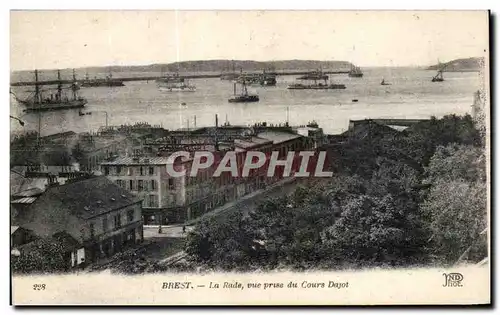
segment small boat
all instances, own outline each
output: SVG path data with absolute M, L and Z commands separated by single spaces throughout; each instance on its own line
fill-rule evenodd
M 352 99 L 352 102 L 358 102 L 358 99 Z
M 242 93 L 239 95 L 236 94 L 236 83 L 234 83 L 234 97 L 231 98 L 227 101 L 230 103 L 240 103 L 259 102 L 259 100 L 260 100 L 258 95 L 250 95 L 247 90 L 245 81 L 241 82 L 242 88 Z
M 385 82 L 384 78 L 383 80 L 382 78 L 381 85 L 392 85 L 389 83 Z
M 433 77 L 431 81 L 434 82 L 443 82 L 444 80 L 443 75 L 443 71 L 441 70 L 439 70 L 437 74 Z
M 443 72 L 445 67 L 442 67 L 440 62 L 438 60 L 438 70 L 437 74 L 433 77 L 431 81 L 434 82 L 442 82 L 444 81 Z

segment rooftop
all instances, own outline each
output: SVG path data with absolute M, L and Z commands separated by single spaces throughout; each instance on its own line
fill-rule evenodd
M 27 197 L 39 195 L 45 191 L 46 184 L 48 183 L 48 179 L 46 177 L 36 178 L 27 178 L 15 171 L 11 169 L 10 176 L 10 196 Z
M 250 139 L 235 139 L 234 142 L 235 146 L 236 146 L 240 148 L 247 149 L 273 142 L 270 140 L 257 137 L 253 137 Z
M 101 163 L 101 165 L 165 165 L 169 163 L 168 157 L 162 157 L 142 157 L 138 158 L 132 157 L 121 157 L 111 161 Z
M 141 200 L 118 186 L 104 176 L 98 176 L 62 185 L 50 187 L 45 191 L 47 192 L 37 199 L 45 204 L 62 205 L 59 208 L 83 219 L 87 219 L 93 217 L 137 203 Z M 33 206 L 37 207 L 38 201 Z
M 259 132 L 257 136 L 264 139 L 270 140 L 275 144 L 281 143 L 303 137 L 300 135 L 296 134 L 287 132 L 273 131 L 266 131 L 262 132 Z

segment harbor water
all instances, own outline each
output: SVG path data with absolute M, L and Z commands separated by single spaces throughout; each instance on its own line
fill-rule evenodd
M 470 113 L 474 93 L 484 85 L 482 76 L 477 72 L 453 72 L 444 74 L 445 81 L 437 83 L 430 82 L 436 72 L 413 68 L 363 68 L 364 76 L 360 78 L 350 78 L 346 74 L 330 75 L 331 83 L 346 84 L 346 90 L 286 90 L 287 85 L 295 82 L 296 76 L 279 76 L 276 87 L 248 87 L 249 93 L 258 94 L 261 102 L 251 103 L 227 103 L 233 92 L 233 83 L 216 78 L 188 80 L 197 87 L 196 92 L 172 92 L 160 91 L 154 81 L 137 81 L 125 82 L 125 87 L 113 87 L 81 88 L 79 94 L 89 102 L 81 112 L 90 112 L 90 115 L 79 115 L 80 109 L 73 109 L 40 113 L 41 129 L 42 136 L 67 131 L 81 132 L 94 131 L 105 125 L 107 116 L 109 125 L 131 124 L 141 122 L 159 125 L 167 129 L 190 128 L 197 127 L 215 125 L 215 114 L 219 114 L 219 122 L 223 124 L 227 120 L 233 125 L 248 125 L 264 121 L 275 124 L 284 123 L 288 117 L 290 125 L 303 125 L 314 120 L 328 133 L 335 134 L 347 130 L 349 119 L 380 118 L 428 118 L 432 116 L 441 117 L 448 114 L 461 114 Z M 11 115 L 18 117 L 25 122 L 24 127 L 11 118 L 11 130 L 14 134 L 38 129 L 39 113 L 23 113 L 24 106 L 20 105 L 11 97 Z M 34 90 L 33 86 L 11 88 L 20 98 L 27 97 L 30 90 Z M 390 85 L 381 86 L 382 78 Z

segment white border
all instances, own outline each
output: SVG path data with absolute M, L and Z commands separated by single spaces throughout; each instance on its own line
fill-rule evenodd
M 135 9 L 201 9 L 205 10 L 214 9 L 266 9 L 271 10 L 282 9 L 293 9 L 297 10 L 306 9 L 361 9 L 365 10 L 372 9 L 380 10 L 389 9 L 395 10 L 414 9 L 422 10 L 426 9 L 435 10 L 445 9 L 452 10 L 479 10 L 492 9 L 494 13 L 500 11 L 497 0 L 469 1 L 435 1 L 430 0 L 410 1 L 386 1 L 382 0 L 372 1 L 349 0 L 341 3 L 337 2 L 333 5 L 330 1 L 299 0 L 274 2 L 260 0 L 244 1 L 195 1 L 183 0 L 172 5 L 172 2 L 143 0 L 139 1 L 115 1 L 111 4 L 93 0 L 81 1 L 47 1 L 17 1 L 8 5 L 6 0 L 1 3 L 2 24 L 3 28 L 1 35 L 3 64 L 5 68 L 1 75 L 2 85 L 1 92 L 6 104 L 1 105 L 2 117 L 7 122 L 8 101 L 9 69 L 9 9 L 43 9 L 47 10 L 54 9 L 126 9 L 130 10 Z M 1 288 L 4 310 L 8 313 L 14 312 L 13 308 L 9 307 L 9 290 L 10 280 L 8 260 L 8 252 L 9 244 L 5 237 L 0 239 L 2 246 L 2 252 L 6 255 L 1 261 L 3 279 Z M 1 158 L 5 166 L 1 168 L 1 190 L 4 209 L 2 213 L 5 217 L 1 222 L 8 222 L 7 202 L 8 198 L 7 191 L 8 186 L 7 175 L 8 152 Z M 2 132 L 2 147 L 7 148 L 8 144 L 9 124 L 1 124 Z M 101 313 L 101 310 L 90 309 L 83 312 Z M 183 310 L 165 310 L 174 314 Z M 495 119 L 494 131 L 498 126 L 498 120 Z M 259 313 L 266 313 L 272 310 L 259 310 Z M 334 312 L 344 312 L 345 310 L 338 309 Z M 9 227 L 5 226 L 2 230 L 9 230 Z M 250 310 L 237 310 L 245 313 Z M 496 59 L 497 53 L 490 59 Z M 220 310 L 209 310 L 214 313 Z M 299 309 L 298 312 L 307 311 Z M 70 309 L 63 311 L 69 313 Z M 495 141 L 495 147 L 499 144 Z M 496 190 L 494 196 L 498 195 Z M 497 88 L 497 84 L 492 89 Z M 493 250 L 494 255 L 497 250 Z

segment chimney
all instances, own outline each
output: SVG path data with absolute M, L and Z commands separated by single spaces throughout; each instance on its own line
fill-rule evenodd
M 218 127 L 218 116 L 219 115 L 215 114 L 215 126 Z

